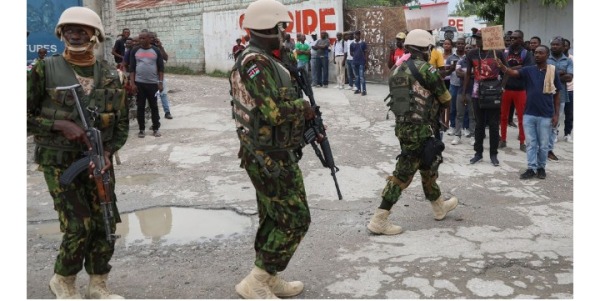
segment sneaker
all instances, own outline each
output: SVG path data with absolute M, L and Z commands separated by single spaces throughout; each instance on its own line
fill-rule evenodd
M 558 137 L 557 133 L 554 137 L 554 143 L 557 143 L 558 141 Z
M 464 129 L 463 130 L 465 137 L 470 138 L 472 135 L 473 134 L 469 131 L 470 130 L 466 128 Z
M 368 94 L 367 93 L 366 91 L 362 91 L 362 94 L 360 95 L 364 96 Z
M 570 134 L 569 134 L 565 136 L 564 139 L 567 143 L 568 142 L 572 143 L 573 141 L 572 135 Z
M 353 87 L 352 90 L 355 91 L 359 89 L 357 87 Z
M 454 138 L 451 142 L 452 145 L 456 145 L 460 143 L 461 139 L 461 136 L 454 136 Z
M 537 171 L 537 178 L 541 179 L 545 179 L 546 177 L 545 169 L 543 168 L 538 168 Z
M 499 160 L 497 158 L 497 154 L 492 154 L 494 155 L 490 155 L 490 159 L 492 164 L 495 166 L 499 166 Z
M 557 156 L 552 152 L 554 151 L 549 151 L 548 154 L 548 159 L 554 161 L 558 161 L 558 160 Z
M 524 173 L 520 175 L 520 179 L 530 179 L 536 176 L 536 175 L 535 171 L 531 169 L 527 169 Z
M 470 164 L 474 164 L 482 160 L 482 154 L 476 153 L 474 157 L 471 159 L 470 160 Z
M 350 90 L 354 90 L 354 87 L 350 86 L 349 85 L 347 89 Z
M 172 114 L 171 116 L 170 112 L 166 112 L 164 117 L 167 119 L 173 119 Z
M 520 150 L 524 152 L 526 152 L 527 148 L 526 149 L 526 144 L 522 143 L 524 144 L 520 144 Z
M 158 131 L 160 130 L 154 130 L 153 132 L 153 136 L 157 137 L 161 137 L 163 135 Z
M 452 136 L 455 134 L 455 129 L 454 127 L 450 127 L 446 132 L 447 135 Z
M 475 138 L 472 136 L 470 139 L 470 145 L 473 146 L 474 146 L 475 142 Z
M 140 138 L 144 138 L 145 136 L 145 132 L 143 131 L 139 131 L 138 136 Z
M 507 124 L 511 127 L 517 128 L 516 127 L 518 126 L 512 121 Z
M 506 148 L 507 144 L 506 146 L 506 141 L 500 141 L 498 148 Z
M 354 94 L 361 94 L 361 91 L 359 90 L 355 90 Z

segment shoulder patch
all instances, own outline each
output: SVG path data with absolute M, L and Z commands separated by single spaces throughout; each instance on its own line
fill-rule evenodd
M 259 73 L 260 75 L 260 70 L 256 64 L 253 64 L 253 65 L 249 67 L 247 73 L 250 78 L 251 79 L 252 79 L 258 75 Z

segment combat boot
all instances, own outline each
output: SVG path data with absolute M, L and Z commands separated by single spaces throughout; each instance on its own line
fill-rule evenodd
M 239 283 L 235 287 L 236 292 L 244 299 L 280 299 L 275 295 L 273 293 L 269 285 L 269 281 L 273 276 L 264 270 L 254 266 L 254 267 L 248 276 L 247 276 Z
M 434 215 L 435 220 L 443 220 L 448 212 L 456 208 L 456 207 L 458 203 L 458 199 L 455 197 L 451 197 L 448 201 L 444 201 L 442 196 L 440 194 L 440 196 L 436 201 L 432 201 L 431 204 L 433 209 Z
M 56 274 L 54 274 L 49 283 L 49 287 L 51 291 L 56 297 L 58 299 L 82 299 L 82 298 L 78 291 L 76 287 L 75 288 L 76 275 L 68 276 L 63 276 Z
M 399 226 L 393 225 L 388 219 L 391 212 L 388 210 L 378 208 L 375 213 L 367 227 L 369 231 L 375 234 L 394 235 L 402 233 L 403 229 Z
M 304 285 L 301 281 L 295 281 L 287 282 L 280 278 L 278 274 L 269 278 L 268 284 L 270 288 L 274 295 L 278 297 L 290 297 L 295 296 L 299 294 L 303 291 Z
M 113 294 L 109 291 L 106 285 L 107 280 L 108 276 L 108 273 L 101 275 L 90 275 L 90 281 L 86 293 L 86 298 L 91 299 L 126 299 L 119 295 Z

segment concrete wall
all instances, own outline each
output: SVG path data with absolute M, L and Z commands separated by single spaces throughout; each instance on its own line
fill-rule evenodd
M 572 50 L 575 46 L 575 42 L 573 38 L 573 0 L 569 0 L 567 6 L 561 9 L 553 5 L 548 7 L 541 5 L 539 0 L 531 0 L 527 1 L 517 1 L 506 5 L 504 31 L 519 29 L 523 31 L 525 36 L 525 40 L 529 40 L 532 36 L 536 36 L 540 37 L 544 45 L 550 46 L 549 40 L 555 36 L 561 36 L 570 40 L 572 44 Z
M 167 66 L 185 66 L 195 71 L 210 72 L 217 70 L 225 72 L 231 68 L 233 60 L 229 55 L 237 37 L 243 34 L 239 21 L 242 14 L 252 0 L 226 0 L 200 1 L 196 0 L 182 1 L 174 1 L 167 5 L 157 5 L 155 1 L 148 1 L 146 6 L 143 2 L 119 0 L 125 9 L 117 10 L 116 15 L 115 30 L 112 34 L 115 38 L 123 28 L 130 28 L 132 36 L 138 34 L 144 28 L 157 33 L 169 55 Z M 293 20 L 298 16 L 303 19 L 302 11 L 308 9 L 316 11 L 317 17 L 325 9 L 333 8 L 333 15 L 327 15 L 325 19 L 326 23 L 333 23 L 333 29 L 328 30 L 333 37 L 342 24 L 342 0 L 280 0 L 291 10 Z M 315 20 L 310 19 L 309 24 L 320 25 L 320 20 Z M 131 9 L 132 5 L 126 5 L 126 1 L 138 5 Z M 292 37 L 295 38 L 296 28 L 292 29 Z M 110 43 L 111 49 L 114 39 Z

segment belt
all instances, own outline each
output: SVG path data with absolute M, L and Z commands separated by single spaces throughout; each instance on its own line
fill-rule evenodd
M 338 57 L 342 56 L 343 57 L 345 55 L 336 55 L 336 57 Z

